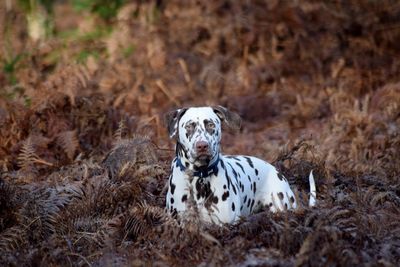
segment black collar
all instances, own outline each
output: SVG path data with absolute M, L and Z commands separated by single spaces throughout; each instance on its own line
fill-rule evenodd
M 193 172 L 193 176 L 201 178 L 204 178 L 209 176 L 212 174 L 217 175 L 218 173 L 218 164 L 220 160 L 220 159 L 218 154 L 217 158 L 214 163 L 208 166 L 207 168 L 203 168 L 197 171 L 195 171 Z M 182 163 L 180 157 L 177 157 L 176 166 L 180 168 L 181 171 L 185 171 L 186 169 L 186 168 Z

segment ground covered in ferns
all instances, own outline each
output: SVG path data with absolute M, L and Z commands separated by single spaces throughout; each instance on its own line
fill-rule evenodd
M 76 11 L 68 1 L 58 1 L 49 9 L 50 33 L 33 35 L 34 28 L 27 28 L 27 11 L 12 1 L 3 1 L 0 5 L 0 172 L 0 266 L 140 266 L 145 264 L 187 266 L 195 265 L 286 266 L 396 266 L 400 258 L 400 8 L 398 1 L 172 1 L 139 1 L 123 5 L 108 17 L 87 9 Z M 162 118 L 166 112 L 181 106 L 220 104 L 242 115 L 243 125 L 239 133 L 224 129 L 222 146 L 225 153 L 254 155 L 274 163 L 299 191 L 307 192 L 307 175 L 313 168 L 317 186 L 318 203 L 316 208 L 301 207 L 298 211 L 273 214 L 263 211 L 244 219 L 236 225 L 222 227 L 203 225 L 194 214 L 188 215 L 184 224 L 179 224 L 164 211 L 166 187 L 170 161 L 174 155 L 174 141 L 168 139 Z

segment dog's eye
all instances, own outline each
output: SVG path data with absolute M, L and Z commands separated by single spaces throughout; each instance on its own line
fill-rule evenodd
M 215 124 L 211 122 L 208 122 L 206 125 L 206 129 L 209 133 L 213 133 L 215 128 Z
M 185 127 L 185 128 L 188 134 L 189 132 L 189 134 L 193 133 L 193 132 L 195 128 L 195 123 L 189 123 L 191 124 L 187 124 Z
M 211 122 L 210 122 L 205 126 L 209 129 L 214 129 L 215 128 L 215 124 Z

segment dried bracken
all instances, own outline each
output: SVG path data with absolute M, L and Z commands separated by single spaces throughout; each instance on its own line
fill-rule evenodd
M 34 2 L 53 2 L 53 35 L 30 41 L 23 10 L 13 1 L 1 1 L 0 11 L 0 266 L 128 266 L 137 265 L 186 266 L 190 265 L 243 266 L 396 266 L 400 258 L 400 92 L 399 2 L 394 0 L 368 1 L 136 1 L 124 4 L 113 19 L 103 20 L 93 14 L 82 16 L 66 1 L 29 1 Z M 224 128 L 222 147 L 224 153 L 255 155 L 274 163 L 296 189 L 296 196 L 303 204 L 295 211 L 271 214 L 267 208 L 241 220 L 238 224 L 221 227 L 202 223 L 193 205 L 185 218 L 176 218 L 165 211 L 165 193 L 174 147 L 161 123 L 164 114 L 178 106 L 219 104 L 238 112 L 243 118 L 242 132 L 236 133 Z M 307 207 L 308 175 L 312 169 L 316 180 L 318 193 L 316 208 Z

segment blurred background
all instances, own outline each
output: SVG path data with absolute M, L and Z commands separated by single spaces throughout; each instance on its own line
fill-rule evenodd
M 174 141 L 168 139 L 163 120 L 163 114 L 179 107 L 197 105 L 222 105 L 240 114 L 243 119 L 242 129 L 238 134 L 224 129 L 223 152 L 254 155 L 276 163 L 288 176 L 304 178 L 312 166 L 316 171 L 323 199 L 337 199 L 335 186 L 348 193 L 359 190 L 364 194 L 372 186 L 387 194 L 376 199 L 389 199 L 397 208 L 389 207 L 391 212 L 398 211 L 400 161 L 400 2 L 393 0 L 325 1 L 245 0 L 190 1 L 66 0 L 3 0 L 0 4 L 0 164 L 3 180 L 10 184 L 38 186 L 42 182 L 57 184 L 79 179 L 60 174 L 59 169 L 81 167 L 83 162 L 100 163 L 114 149 L 116 140 L 144 138 L 158 155 L 151 158 L 165 170 L 155 174 L 159 188 L 153 192 L 159 199 L 151 205 L 163 207 L 162 187 L 168 176 L 168 164 L 173 156 Z M 4 214 L 0 234 L 22 221 Z M 279 258 L 297 254 L 300 245 L 293 248 L 275 257 Z M 389 262 L 400 254 L 395 254 L 379 254 Z M 351 196 L 355 208 L 370 198 L 360 200 Z M 373 249 L 353 263 L 374 258 L 363 257 L 377 252 Z M 75 255 L 70 257 L 83 264 L 84 260 Z M 358 234 L 364 237 L 371 229 L 366 226 L 365 232 Z M 174 261 L 160 256 L 161 261 L 169 263 Z M 88 179 L 99 172 L 91 171 Z M 136 141 L 127 146 L 138 147 Z M 15 213 L 16 205 L 8 208 Z M 48 240 L 42 236 L 37 240 Z
M 228 152 L 255 153 L 270 160 L 277 149 L 291 140 L 306 138 L 314 140 L 330 165 L 347 166 L 351 169 L 367 169 L 393 146 L 393 137 L 398 135 L 399 96 L 400 4 L 396 1 L 225 1 L 203 2 L 199 1 L 51 0 L 4 0 L 1 6 L 0 21 L 1 70 L 0 75 L 2 125 L 9 125 L 23 114 L 30 118 L 11 134 L 10 127 L 2 127 L 2 162 L 9 167 L 14 164 L 7 158 L 18 143 L 31 135 L 40 135 L 52 139 L 64 131 L 75 131 L 79 144 L 76 152 L 88 152 L 106 143 L 120 121 L 124 120 L 129 131 L 151 135 L 162 148 L 169 144 L 160 120 L 162 114 L 181 106 L 200 105 L 223 105 L 240 114 L 244 118 L 243 134 L 238 138 L 227 136 L 224 141 L 235 146 L 228 146 Z M 83 119 L 92 121 L 82 122 L 84 112 L 91 113 Z M 100 140 L 99 131 L 106 136 Z

